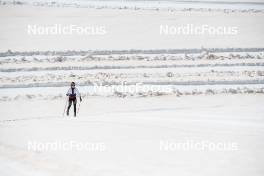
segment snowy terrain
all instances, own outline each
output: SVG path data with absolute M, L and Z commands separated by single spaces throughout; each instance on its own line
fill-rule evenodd
M 179 98 L 171 96 L 144 98 L 89 98 L 85 99 L 81 106 L 79 118 L 62 118 L 62 113 L 65 100 L 39 101 L 41 100 L 1 102 L 0 141 L 0 149 L 1 175 L 23 175 L 27 176 L 54 175 L 70 176 L 75 175 L 83 176 L 88 175 L 119 175 L 158 176 L 165 175 L 172 176 L 176 174 L 183 175 L 195 175 L 204 176 L 219 175 L 246 176 L 250 175 L 259 176 L 263 175 L 263 149 L 264 145 L 263 138 L 264 129 L 263 108 L 263 95 L 243 95 L 188 96 Z M 28 141 L 43 142 L 41 143 L 60 141 L 67 142 L 71 141 L 80 142 L 103 143 L 104 151 L 80 151 L 76 150 L 68 151 L 55 150 L 41 151 L 34 151 L 28 150 Z M 160 148 L 160 141 L 180 142 L 185 143 L 192 141 L 196 143 L 208 142 L 212 144 L 223 143 L 227 145 L 234 144 L 234 148 L 224 150 L 185 148 L 174 149 L 167 151 Z
M 214 175 L 243 176 L 263 176 L 264 150 L 264 42 L 264 0 L 176 0 L 153 0 L 148 1 L 128 0 L 0 0 L 0 176 L 148 176 L 210 176 Z M 165 35 L 160 32 L 161 25 L 170 26 L 171 31 L 176 27 L 200 27 L 205 25 L 213 29 L 234 29 L 238 33 L 220 34 L 171 34 Z M 67 27 L 72 26 L 87 27 L 91 30 L 89 35 L 71 34 L 46 34 L 40 33 L 32 35 L 27 31 L 30 25 L 35 25 L 41 28 L 50 27 Z M 65 95 L 71 81 L 75 81 L 84 101 L 77 103 L 77 118 L 73 118 L 73 110 L 66 116 L 67 99 Z
M 186 54 L 108 54 L 100 55 L 87 53 L 82 55 L 66 56 L 50 55 L 32 55 L 28 53 L 22 56 L 2 53 L 0 64 L 0 99 L 4 100 L 8 100 L 24 98 L 59 98 L 64 97 L 64 92 L 70 81 L 76 81 L 83 90 L 86 96 L 96 95 L 113 96 L 137 96 L 178 95 L 176 96 L 187 95 L 229 93 L 263 93 L 264 89 L 264 57 L 263 52 L 241 52 L 227 53 L 223 52 L 217 53 L 213 53 L 205 50 L 200 53 Z M 20 95 L 22 90 L 25 95 Z M 37 88 L 38 92 L 33 90 Z
M 93 50 L 123 50 L 138 49 L 142 50 L 153 49 L 173 49 L 212 48 L 262 48 L 264 38 L 263 34 L 264 28 L 263 22 L 264 12 L 228 12 L 212 10 L 213 11 L 167 11 L 169 10 L 160 11 L 124 9 L 116 9 L 106 8 L 102 9 L 90 8 L 31 6 L 27 5 L 23 6 L 0 5 L 0 31 L 1 35 L 0 42 L 0 51 L 4 52 L 8 50 L 17 51 L 40 51 Z M 171 29 L 179 27 L 185 28 L 188 24 L 198 28 L 205 26 L 212 28 L 233 28 L 237 29 L 237 33 L 224 35 L 218 34 L 210 34 L 206 32 L 202 35 L 181 35 L 170 33 L 161 33 L 160 26 L 167 26 Z M 70 35 L 53 35 L 33 34 L 28 32 L 29 26 L 35 26 L 40 27 L 52 27 L 56 24 L 66 28 L 72 25 L 80 27 L 90 27 L 93 33 L 85 35 L 81 35 L 74 33 Z M 101 28 L 103 29 L 103 34 L 99 33 Z
M 147 10 L 168 10 L 172 11 L 177 10 L 218 10 L 235 11 L 239 10 L 244 11 L 251 11 L 260 12 L 264 10 L 264 4 L 263 0 L 234 0 L 230 1 L 224 0 L 226 1 L 220 0 L 186 0 L 73 0 L 75 1 L 69 0 L 58 0 L 54 1 L 50 0 L 19 0 L 15 1 L 11 0 L 2 0 L 0 4 L 7 5 L 31 5 L 36 6 L 59 7 L 64 7 L 87 8 L 92 8 L 103 9 L 107 8 L 116 9 L 131 9 L 138 10 L 142 9 Z
M 250 175 L 259 176 L 263 175 L 263 134 L 264 130 L 263 107 L 264 90 L 263 77 L 263 52 L 260 48 L 257 52 L 211 52 L 204 50 L 199 53 L 179 54 L 144 54 L 144 50 L 136 54 L 106 54 L 91 52 L 79 55 L 73 55 L 65 53 L 46 55 L 42 53 L 38 54 L 26 53 L 1 53 L 0 72 L 0 115 L 0 151 L 1 175 L 9 176 L 18 175 L 32 176 L 51 175 L 76 175 L 80 176 L 91 175 L 143 175 L 199 175 L 203 176 L 216 175 Z M 76 81 L 84 99 L 82 103 L 78 103 L 78 117 L 74 118 L 71 110 L 70 117 L 62 116 L 65 104 L 65 94 L 70 81 Z M 105 89 L 95 89 L 94 83 L 101 83 Z M 77 147 L 88 143 L 90 147 L 85 150 Z M 58 147 L 73 143 L 71 149 Z M 139 82 L 143 83 L 136 90 L 134 86 Z M 215 146 L 225 146 L 219 148 Z M 123 80 L 126 84 L 122 85 Z

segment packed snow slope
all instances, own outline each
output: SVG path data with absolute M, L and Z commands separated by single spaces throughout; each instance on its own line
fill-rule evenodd
M 190 96 L 181 97 L 169 96 L 142 98 L 85 98 L 80 109 L 78 118 L 68 117 L 62 117 L 65 100 L 39 101 L 41 100 L 0 102 L 0 174 L 7 176 L 23 175 L 28 176 L 69 176 L 76 175 L 80 176 L 95 175 L 119 176 L 123 175 L 140 176 L 186 175 L 207 176 L 215 175 L 246 176 L 262 176 L 264 172 L 263 168 L 264 126 L 263 95 L 238 95 Z M 60 150 L 29 150 L 28 145 L 29 141 L 42 143 L 59 141 L 68 142 L 72 141 L 79 142 L 100 143 L 104 145 L 103 151 L 75 150 L 66 151 Z M 204 142 L 212 144 L 234 144 L 233 148 L 226 148 L 222 150 L 218 150 L 211 148 L 173 148 L 167 151 L 161 146 L 161 142 L 168 142 L 172 143 L 179 142 L 184 143 L 191 141 L 198 144 Z
M 263 47 L 263 36 L 264 26 L 263 24 L 264 12 L 246 11 L 226 10 L 202 10 L 198 8 L 195 10 L 183 10 L 175 11 L 167 10 L 126 9 L 112 8 L 88 8 L 48 6 L 12 5 L 0 5 L 0 31 L 1 35 L 0 40 L 0 51 L 6 51 L 9 49 L 17 51 L 76 50 L 98 50 L 139 49 L 162 49 L 185 48 L 199 48 L 203 47 L 218 48 L 224 48 L 231 47 L 242 48 Z M 69 35 L 63 34 L 58 35 L 29 32 L 34 26 L 38 28 L 51 27 L 55 26 L 68 27 L 72 25 L 79 27 L 87 27 L 92 31 L 98 30 L 99 32 L 90 32 L 86 34 L 73 33 Z M 192 24 L 193 28 L 201 28 L 203 25 L 211 28 L 224 28 L 228 31 L 235 29 L 235 33 L 218 34 L 207 32 L 201 34 L 179 33 L 174 33 L 176 27 L 192 30 L 187 26 Z M 173 32 L 164 32 L 164 28 L 168 31 Z

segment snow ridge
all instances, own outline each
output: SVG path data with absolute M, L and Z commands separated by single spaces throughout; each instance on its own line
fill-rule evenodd
M 9 51 L 2 54 L 0 61 L 0 100 L 13 100 L 19 98 L 49 98 L 53 99 L 60 98 L 64 96 L 63 92 L 67 89 L 68 84 L 73 81 L 77 82 L 80 89 L 86 89 L 82 92 L 88 96 L 110 96 L 125 97 L 156 96 L 173 94 L 178 96 L 185 95 L 207 94 L 230 93 L 263 93 L 264 83 L 264 49 L 253 49 L 213 49 L 207 50 L 203 49 L 189 50 L 151 50 L 145 51 L 141 50 L 119 51 L 91 51 L 87 52 L 81 51 L 49 52 L 13 52 Z M 93 90 L 98 85 L 104 88 L 113 88 L 111 91 Z M 48 94 L 40 90 L 50 89 L 51 87 L 55 88 L 54 94 Z M 136 91 L 126 91 L 136 86 L 139 86 Z M 23 94 L 18 93 L 18 90 L 23 90 Z M 6 95 L 7 90 L 13 93 Z M 121 87 L 125 89 L 118 89 Z

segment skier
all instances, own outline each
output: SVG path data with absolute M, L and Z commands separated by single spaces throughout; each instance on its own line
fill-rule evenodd
M 81 95 L 78 90 L 75 86 L 75 84 L 73 81 L 71 84 L 71 89 L 70 87 L 66 95 L 67 96 L 69 96 L 68 102 L 67 115 L 68 117 L 69 115 L 69 111 L 72 104 L 73 102 L 74 108 L 74 117 L 76 117 L 76 108 L 77 100 L 76 98 L 77 96 L 80 97 L 80 103 L 82 100 Z

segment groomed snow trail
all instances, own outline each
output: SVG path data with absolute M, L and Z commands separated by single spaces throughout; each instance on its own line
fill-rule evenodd
M 115 98 L 93 97 L 84 99 L 78 118 L 68 117 L 62 118 L 64 99 L 51 101 L 29 100 L 0 102 L 1 107 L 0 134 L 0 155 L 1 175 L 51 175 L 55 176 L 66 175 L 151 175 L 209 175 L 255 175 L 263 175 L 263 147 L 264 121 L 263 100 L 264 96 L 261 94 L 239 95 L 189 96 L 179 97 L 169 96 L 142 98 Z M 67 142 L 72 141 L 79 142 L 104 143 L 105 151 L 82 151 L 73 150 L 69 151 L 57 150 L 40 151 L 36 152 L 28 149 L 28 141 L 35 142 Z M 205 141 L 212 143 L 234 143 L 236 146 L 235 150 L 199 150 L 195 149 L 185 150 L 181 149 L 165 151 L 160 148 L 161 141 L 180 142 L 193 141 L 198 143 Z

